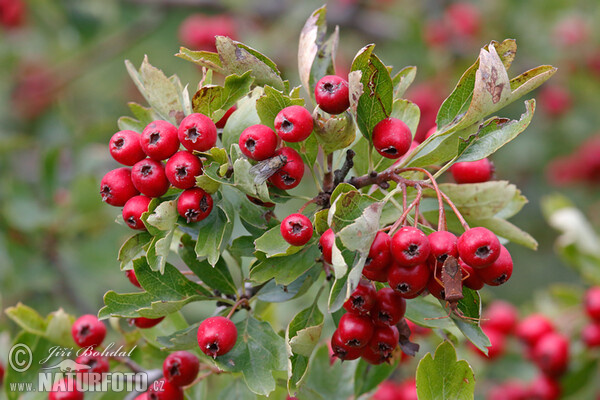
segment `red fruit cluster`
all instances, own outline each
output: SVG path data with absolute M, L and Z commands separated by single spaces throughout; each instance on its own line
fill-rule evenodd
M 225 36 L 236 39 L 236 28 L 237 24 L 233 18 L 227 15 L 216 15 L 212 16 L 200 14 L 193 14 L 186 18 L 181 24 L 179 28 L 179 36 L 181 43 L 190 48 L 196 50 L 216 51 L 215 40 L 216 36 Z
M 184 392 L 183 387 L 192 384 L 198 374 L 200 366 L 198 358 L 194 355 L 185 351 L 176 351 L 167 356 L 163 363 L 163 373 L 164 377 L 152 385 L 146 393 L 137 398 L 159 400 L 184 400 Z
M 107 358 L 103 356 L 98 352 L 93 350 L 97 347 L 101 345 L 106 335 L 106 326 L 95 316 L 90 314 L 86 314 L 77 319 L 73 324 L 71 328 L 72 336 L 76 344 L 82 348 L 86 348 L 86 350 L 78 356 L 75 362 L 82 365 L 86 365 L 90 367 L 89 369 L 81 369 L 77 372 L 80 382 L 85 374 L 100 374 L 103 380 L 103 375 L 109 371 L 109 363 Z M 77 391 L 75 390 L 69 392 L 71 396 L 78 396 Z M 73 399 L 78 397 L 69 397 Z
M 399 343 L 399 333 L 396 325 L 404 316 L 406 308 L 406 300 L 390 288 L 383 288 L 377 291 L 372 283 L 366 280 L 361 281 L 350 297 L 344 304 L 345 314 L 341 317 L 338 326 L 331 339 L 331 347 L 334 356 L 342 360 L 352 360 L 361 357 L 370 364 L 377 365 L 390 360 L 393 352 Z
M 549 182 L 556 186 L 563 186 L 575 183 L 599 184 L 600 180 L 600 136 L 597 135 L 587 140 L 583 143 L 570 155 L 563 157 L 557 158 L 550 163 L 546 172 Z
M 0 0 L 0 25 L 7 29 L 11 29 L 16 28 L 20 26 L 24 23 L 26 11 L 26 3 L 22 0 Z
M 555 117 L 559 117 L 565 114 L 571 109 L 573 101 L 570 93 L 567 89 L 560 86 L 552 85 L 548 85 L 540 89 L 539 100 L 540 108 L 544 110 L 549 116 Z
M 161 120 L 154 121 L 147 125 L 141 134 L 128 130 L 119 131 L 113 135 L 109 142 L 109 152 L 116 161 L 132 168 L 122 167 L 109 172 L 102 178 L 100 191 L 103 201 L 114 206 L 123 206 L 122 215 L 125 222 L 131 229 L 146 230 L 145 226 L 141 218 L 143 213 L 147 212 L 152 198 L 162 197 L 171 186 L 183 190 L 177 201 L 177 211 L 188 223 L 201 221 L 209 215 L 213 207 L 212 197 L 201 188 L 196 187 L 196 177 L 202 174 L 203 163 L 193 151 L 206 151 L 215 146 L 217 139 L 217 128 L 210 118 L 200 113 L 193 113 L 184 118 L 178 127 Z M 182 144 L 185 150 L 179 150 Z
M 399 383 L 389 380 L 385 381 L 379 385 L 377 390 L 371 400 L 417 400 L 416 382 L 414 378 L 411 378 Z
M 424 38 L 426 43 L 431 47 L 435 48 L 444 46 L 451 42 L 459 45 L 465 42 L 465 40 L 474 38 L 480 30 L 480 25 L 481 17 L 480 12 L 473 3 L 465 2 L 456 2 L 451 4 L 446 8 L 442 17 L 440 18 L 427 21 L 424 27 Z
M 600 287 L 596 286 L 596 287 L 589 288 L 584 297 L 584 306 L 586 314 L 591 320 L 583 329 L 581 333 L 581 338 L 587 348 L 591 349 L 600 347 Z

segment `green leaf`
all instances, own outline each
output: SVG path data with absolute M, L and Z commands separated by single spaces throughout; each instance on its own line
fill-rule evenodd
M 145 253 L 145 248 L 151 240 L 152 236 L 146 232 L 140 232 L 140 233 L 133 235 L 124 242 L 119 251 L 118 258 L 121 270 L 133 269 L 133 260 L 142 257 Z
M 71 334 L 71 327 L 75 318 L 64 312 L 62 308 L 49 314 L 46 318 L 42 317 L 37 311 L 19 302 L 16 306 L 10 307 L 5 310 L 6 315 L 26 332 L 42 337 L 53 343 L 66 347 L 71 347 L 75 345 Z
M 156 271 L 163 272 L 166 264 L 166 262 L 171 250 L 171 246 L 174 236 L 174 228 L 169 231 L 164 231 L 160 232 L 153 237 L 146 254 L 147 260 L 152 270 Z
M 367 258 L 366 255 L 361 256 L 358 252 L 351 252 L 345 249 L 342 253 L 347 265 L 352 267 L 347 269 L 347 271 L 344 276 L 336 278 L 330 292 L 328 303 L 329 312 L 332 313 L 340 309 L 345 301 L 357 287 L 362 275 L 362 271 Z
M 448 312 L 444 309 L 438 301 L 429 296 L 424 297 L 420 296 L 413 299 L 407 299 L 407 304 L 405 317 L 416 324 L 426 327 L 431 328 L 447 329 L 453 326 L 453 321 L 449 318 L 445 318 L 448 316 Z
M 436 348 L 434 359 L 429 352 L 419 363 L 416 374 L 417 394 L 420 400 L 466 400 L 474 398 L 474 389 L 475 383 L 473 371 L 467 361 L 463 360 L 457 361 L 456 351 L 450 342 L 445 341 Z
M 244 97 L 237 102 L 237 110 L 231 114 L 223 130 L 222 138 L 222 142 L 225 149 L 230 149 L 232 144 L 238 144 L 240 134 L 248 127 L 256 124 L 260 124 L 261 122 L 257 112 L 257 101 L 263 94 L 265 90 L 261 87 L 255 87 L 249 95 Z
M 242 379 L 236 379 L 231 382 L 230 379 L 225 389 L 220 392 L 217 400 L 233 400 L 231 399 L 240 400 L 257 400 L 256 394 L 255 394 L 248 390 L 248 388 Z
M 309 167 L 313 168 L 317 159 L 319 152 L 319 142 L 316 134 L 311 134 L 307 139 L 301 142 L 289 142 L 285 145 L 296 150 L 301 156 L 305 164 Z
M 475 226 L 481 226 L 489 229 L 497 235 L 506 239 L 512 242 L 534 250 L 536 250 L 538 246 L 537 241 L 529 234 L 506 220 L 496 217 L 481 219 L 470 219 L 466 221 Z
M 580 392 L 581 389 L 590 386 L 591 381 L 596 379 L 598 368 L 598 359 L 596 358 L 580 361 L 576 361 L 571 364 L 567 373 L 560 381 L 561 389 L 561 396 L 568 398 L 573 395 Z
M 166 336 L 160 336 L 156 338 L 156 341 L 167 349 L 172 351 L 185 350 L 197 349 L 198 347 L 197 331 L 200 323 L 196 323 L 184 329 L 175 332 L 170 335 Z
M 391 117 L 400 119 L 408 126 L 414 139 L 416 131 L 420 118 L 420 110 L 418 106 L 408 100 L 398 99 L 394 101 L 391 113 Z
M 279 225 L 278 225 L 265 232 L 261 237 L 257 238 L 254 242 L 256 250 L 264 253 L 267 258 L 291 255 L 296 253 L 303 247 L 293 246 L 286 242 L 281 234 Z
M 374 389 L 381 383 L 388 378 L 397 367 L 397 361 L 391 364 L 385 363 L 378 365 L 372 365 L 360 358 L 354 376 L 354 393 L 357 398 L 361 395 Z
M 470 341 L 487 356 L 488 351 L 487 349 L 491 344 L 489 339 L 478 324 L 473 320 L 461 318 L 453 313 L 449 316 L 458 328 L 463 334 Z M 466 287 L 463 287 L 463 298 L 458 303 L 458 308 L 462 314 L 466 317 L 472 318 L 476 320 L 480 319 L 481 309 L 481 302 L 479 293 Z
M 361 76 L 360 81 L 363 91 L 357 103 L 357 124 L 363 136 L 370 140 L 373 128 L 376 124 L 390 115 L 392 110 L 393 96 L 393 86 L 389 71 L 376 55 L 372 53 L 375 46 L 371 44 L 361 49 L 353 60 L 351 71 L 361 71 Z
M 7 316 L 24 330 L 33 334 L 40 336 L 44 336 L 47 328 L 47 321 L 34 309 L 19 302 L 16 306 L 7 308 L 5 312 Z
M 290 284 L 288 285 L 279 285 L 273 280 L 268 281 L 259 291 L 257 294 L 257 298 L 262 301 L 274 303 L 287 301 L 298 297 L 307 292 L 310 288 L 318 279 L 322 271 L 321 265 L 316 264 L 304 274 Z
M 228 244 L 233 228 L 233 221 L 220 204 L 213 209 L 209 216 L 197 224 L 198 233 L 198 237 L 196 242 L 195 251 L 198 258 L 206 258 L 213 267 L 220 258 L 222 250 Z
M 289 285 L 310 269 L 316 264 L 316 260 L 320 257 L 320 251 L 316 245 L 310 245 L 303 248 L 298 252 L 292 255 L 263 259 L 256 262 L 252 267 L 250 271 L 250 278 L 253 282 L 262 283 L 274 278 L 276 283 L 285 285 Z
M 75 317 L 68 314 L 61 308 L 58 310 L 47 315 L 47 325 L 45 334 L 45 338 L 64 347 L 71 347 L 75 345 L 75 343 L 71 332 L 72 326 L 75 320 Z
M 276 385 L 275 380 L 272 375 L 273 371 L 286 371 L 287 365 L 285 343 L 284 339 L 275 333 L 267 322 L 261 322 L 249 316 L 243 320 L 237 323 L 238 336 L 236 344 L 230 352 L 222 356 L 217 357 L 215 361 L 219 368 L 231 372 L 241 372 L 248 387 L 254 393 L 266 396 L 274 390 Z
M 225 71 L 230 74 L 242 75 L 250 70 L 251 76 L 255 79 L 255 83 L 260 86 L 269 85 L 281 91 L 285 87 L 279 71 L 274 63 L 268 58 L 257 51 L 239 42 L 235 41 L 228 37 L 220 36 L 216 36 L 216 46 Z
M 180 47 L 180 51 L 175 56 L 194 63 L 202 67 L 212 70 L 221 74 L 226 75 L 224 68 L 218 54 L 216 53 L 205 51 L 195 51 L 188 49 L 184 47 Z
M 394 88 L 394 99 L 400 99 L 414 80 L 415 76 L 416 76 L 417 68 L 413 66 L 408 66 L 399 71 L 392 79 L 392 83 Z
M 321 146 L 326 153 L 331 153 L 336 150 L 343 149 L 349 146 L 354 142 L 356 135 L 356 130 L 352 115 L 348 113 L 344 113 L 336 116 L 329 116 L 325 117 L 323 112 L 316 112 L 314 119 L 314 135 Z
M 209 117 L 216 122 L 221 119 L 227 110 L 231 107 L 241 98 L 248 95 L 253 79 L 250 75 L 249 71 L 240 76 L 236 75 L 227 76 L 223 86 L 213 85 L 204 86 L 197 91 L 192 100 L 193 111 L 197 113 L 201 113 Z
M 134 102 L 129 102 L 128 105 L 131 111 L 141 124 L 147 125 L 152 122 L 156 120 L 161 119 L 151 107 L 144 107 L 141 105 Z
M 123 116 L 118 119 L 117 123 L 120 130 L 131 130 L 140 133 L 142 132 L 146 125 L 135 119 L 127 116 Z
M 275 118 L 280 111 L 289 106 L 296 105 L 303 106 L 305 101 L 301 98 L 293 98 L 284 94 L 284 93 L 275 89 L 270 86 L 264 86 L 264 94 L 256 101 L 256 110 L 262 124 L 274 129 L 274 122 Z

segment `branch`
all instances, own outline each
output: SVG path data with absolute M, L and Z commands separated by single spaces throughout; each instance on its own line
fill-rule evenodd
M 341 169 L 335 170 L 334 173 L 334 182 L 333 186 L 334 188 L 343 181 L 350 171 L 354 165 L 353 159 L 355 155 L 355 153 L 352 149 L 348 149 L 346 153 L 346 159 Z

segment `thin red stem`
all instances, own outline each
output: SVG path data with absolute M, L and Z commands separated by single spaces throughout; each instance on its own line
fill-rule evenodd
M 434 189 L 438 200 L 439 211 L 438 226 L 438 230 L 447 230 L 446 218 L 445 211 L 442 198 L 442 194 L 433 175 L 428 171 L 422 168 L 412 167 L 407 168 L 403 168 L 396 171 L 396 173 L 400 173 L 406 171 L 415 171 L 423 173 L 428 176 Z

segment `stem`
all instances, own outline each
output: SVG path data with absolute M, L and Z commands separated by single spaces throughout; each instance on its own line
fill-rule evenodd
M 236 301 L 226 318 L 229 319 L 231 318 L 240 305 L 244 304 L 244 302 L 247 307 L 248 305 L 248 299 L 244 297 L 243 297 Z
M 460 212 L 454 204 L 447 195 L 442 192 L 442 197 L 451 208 L 459 220 L 461 224 L 465 230 L 469 230 L 470 228 L 468 224 Z
M 427 175 L 431 181 L 431 184 L 435 190 L 438 201 L 439 211 L 438 226 L 438 230 L 446 230 L 447 228 L 445 212 L 442 199 L 442 194 L 439 188 L 435 179 L 430 172 L 422 168 L 411 167 L 407 168 L 403 168 L 397 171 L 399 173 L 405 171 L 412 171 L 421 172 Z
M 333 153 L 329 153 L 327 156 L 327 171 L 324 175 L 323 182 L 323 191 L 327 192 L 331 192 L 333 189 Z
M 422 194 L 422 189 L 420 184 L 416 184 L 417 194 L 413 202 L 406 208 L 405 208 L 403 213 L 399 219 L 393 224 L 389 231 L 389 235 L 392 236 L 396 229 L 403 225 L 409 213 L 421 200 Z
M 355 151 L 348 149 L 346 153 L 346 157 L 343 165 L 341 169 L 336 170 L 334 173 L 334 188 L 343 181 L 354 165 L 353 159 L 355 155 Z
M 368 156 L 368 171 L 370 172 L 374 170 L 373 165 L 373 158 L 372 154 L 373 148 L 372 144 L 369 141 Z
M 128 367 L 131 371 L 135 373 L 139 373 L 146 372 L 146 370 L 145 370 L 130 358 L 125 356 L 121 357 L 122 356 L 113 356 L 109 358 L 111 358 L 116 361 Z

